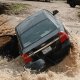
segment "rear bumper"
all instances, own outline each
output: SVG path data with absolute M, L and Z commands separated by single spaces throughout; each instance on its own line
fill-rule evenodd
M 45 61 L 43 59 L 39 59 L 33 62 L 31 62 L 27 64 L 25 64 L 25 68 L 31 68 L 29 69 L 34 70 L 41 71 L 45 66 Z
M 68 39 L 64 44 L 63 43 L 61 49 L 59 51 L 57 51 L 54 53 L 53 52 L 50 52 L 50 54 L 47 55 L 45 58 L 42 59 L 39 59 L 35 61 L 25 65 L 25 67 L 27 67 L 27 68 L 31 68 L 32 70 L 37 70 L 37 71 L 47 67 L 46 66 L 49 67 L 50 65 L 55 65 L 56 63 L 59 63 L 67 55 L 70 48 L 71 43 L 70 42 Z M 48 65 L 48 66 L 47 66 Z

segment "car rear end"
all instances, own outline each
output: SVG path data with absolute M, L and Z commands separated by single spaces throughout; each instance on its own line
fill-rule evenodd
M 20 53 L 23 59 L 26 64 L 27 67 L 32 68 L 33 65 L 33 70 L 34 69 L 41 68 L 41 69 L 45 66 L 49 64 L 53 64 L 54 66 L 55 62 L 56 62 L 62 58 L 60 57 L 63 57 L 66 53 L 66 51 L 68 51 L 70 44 L 69 38 L 67 33 L 62 24 L 58 22 L 56 18 L 49 12 L 45 10 L 42 10 L 42 11 L 36 14 L 35 13 L 36 17 L 34 16 L 29 18 L 30 21 L 34 24 L 32 25 L 30 23 L 30 26 L 28 21 L 26 21 L 26 24 L 27 22 L 30 27 L 26 27 L 25 29 L 27 30 L 21 30 L 24 32 L 20 32 L 17 26 L 16 30 L 17 34 L 19 43 L 21 47 L 20 49 L 21 51 Z M 34 22 L 34 23 L 30 19 L 32 19 L 32 18 L 39 21 L 36 21 L 37 23 Z M 19 25 L 19 26 L 21 25 L 22 27 L 22 25 L 25 21 L 23 23 Z M 36 66 L 34 66 L 35 63 Z M 39 14 L 40 13 L 42 14 Z M 43 15 L 45 16 L 42 16 Z
M 41 65 L 42 66 L 38 68 L 39 69 L 40 69 L 51 66 L 52 65 L 54 65 L 58 63 L 67 55 L 70 48 L 70 43 L 68 35 L 64 32 L 61 32 L 59 33 L 45 42 L 36 47 L 27 53 L 25 54 L 21 54 L 21 55 L 23 59 L 26 64 L 27 69 L 28 68 L 34 69 L 32 70 L 36 69 L 37 70 L 38 64 L 39 66 L 40 64 L 40 62 L 38 62 L 36 61 L 42 60 L 44 61 L 41 61 Z M 35 64 L 33 63 L 39 63 L 35 65 L 37 66 L 35 67 L 33 65 Z M 32 65 L 34 67 L 34 68 L 32 68 Z
M 23 60 L 24 58 L 25 63 L 28 63 L 33 61 L 33 62 L 39 59 L 41 59 L 45 60 L 45 62 L 52 64 L 56 63 L 55 62 L 55 61 L 59 61 L 57 60 L 61 58 L 68 53 L 66 52 L 68 51 L 70 47 L 70 43 L 68 35 L 64 32 L 61 32 L 59 33 L 53 37 L 43 43 L 29 51 L 27 54 L 22 54 Z M 27 55 L 29 57 L 27 58 Z M 26 60 L 28 59 L 29 59 L 30 60 Z

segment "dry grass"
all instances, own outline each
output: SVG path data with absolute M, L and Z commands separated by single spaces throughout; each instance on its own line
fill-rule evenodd
M 1 9 L 0 14 L 4 14 L 13 15 L 11 14 L 15 15 L 18 15 L 24 13 L 28 10 L 31 5 L 27 4 L 15 3 L 0 3 L 0 11 Z

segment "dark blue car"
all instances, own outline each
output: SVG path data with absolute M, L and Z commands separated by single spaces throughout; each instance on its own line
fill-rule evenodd
M 55 63 L 60 61 L 67 53 L 70 48 L 70 43 L 68 34 L 66 30 L 59 20 L 57 19 L 55 15 L 57 11 L 58 10 L 53 11 L 53 14 L 47 10 L 41 10 L 27 18 L 16 27 L 16 32 L 20 48 L 20 50 L 19 50 L 22 57 L 25 63 L 25 65 L 27 68 L 31 68 L 33 70 L 41 70 L 47 67 L 47 66 L 54 65 Z

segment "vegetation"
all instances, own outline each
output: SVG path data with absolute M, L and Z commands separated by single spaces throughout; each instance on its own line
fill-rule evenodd
M 22 13 L 28 9 L 29 9 L 30 5 L 28 4 L 15 3 L 0 3 L 0 11 L 1 9 L 0 14 L 9 14 L 7 15 L 13 14 L 17 15 L 21 13 Z

